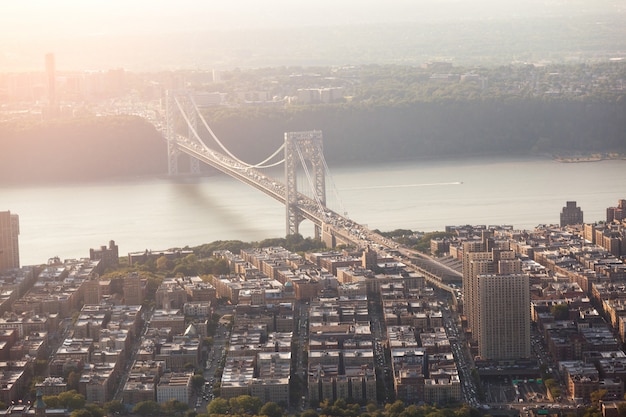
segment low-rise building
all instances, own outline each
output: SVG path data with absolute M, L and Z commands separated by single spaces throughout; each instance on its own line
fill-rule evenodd
M 157 402 L 161 404 L 171 400 L 176 400 L 186 404 L 189 402 L 192 392 L 192 382 L 193 372 L 169 372 L 164 374 L 159 381 L 156 388 L 156 394 Z

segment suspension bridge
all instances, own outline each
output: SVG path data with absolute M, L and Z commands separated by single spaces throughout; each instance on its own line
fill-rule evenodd
M 322 132 L 317 130 L 285 133 L 283 144 L 264 161 L 254 164 L 244 162 L 231 153 L 218 138 L 204 118 L 192 96 L 184 92 L 169 91 L 167 95 L 166 109 L 165 138 L 167 142 L 168 162 L 168 171 L 171 176 L 179 174 L 179 157 L 183 154 L 190 156 L 190 170 L 192 174 L 200 172 L 199 163 L 204 163 L 264 193 L 286 206 L 286 234 L 298 234 L 300 223 L 305 219 L 314 223 L 315 237 L 321 239 L 330 247 L 334 247 L 338 244 L 362 245 L 360 227 L 341 214 L 327 207 L 326 190 L 326 178 L 331 177 L 323 153 L 323 141 Z M 285 178 L 284 182 L 263 173 L 262 169 L 275 167 L 284 164 Z M 217 151 L 207 145 L 200 135 L 199 130 L 200 123 L 221 150 Z M 303 181 L 307 192 L 298 189 L 298 176 L 303 174 L 307 180 Z M 182 125 L 186 132 L 182 133 L 176 128 Z M 282 159 L 274 161 L 282 155 Z
M 170 176 L 179 174 L 179 158 L 183 153 L 190 157 L 189 169 L 193 175 L 200 172 L 200 161 L 272 197 L 286 207 L 286 235 L 299 233 L 300 222 L 307 220 L 314 224 L 315 237 L 322 240 L 329 248 L 341 244 L 354 245 L 358 247 L 375 246 L 389 250 L 396 250 L 410 266 L 425 276 L 427 280 L 444 289 L 453 292 L 444 282 L 460 280 L 460 274 L 432 260 L 398 245 L 392 241 L 347 218 L 345 210 L 340 214 L 327 206 L 326 189 L 326 179 L 332 179 L 324 157 L 322 132 L 317 130 L 284 133 L 284 143 L 265 160 L 255 164 L 246 163 L 235 156 L 220 141 L 202 115 L 192 95 L 182 91 L 168 91 L 166 105 L 166 122 L 162 130 L 167 141 L 168 169 Z M 277 167 L 284 164 L 285 177 L 284 182 L 264 174 L 261 169 Z M 200 122 L 221 151 L 217 151 L 206 144 L 199 132 Z M 303 183 L 306 190 L 298 189 L 298 177 L 302 173 L 305 177 Z M 408 260 L 410 256 L 422 256 L 419 266 Z

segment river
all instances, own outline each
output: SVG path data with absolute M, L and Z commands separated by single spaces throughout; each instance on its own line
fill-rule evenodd
M 446 225 L 475 224 L 509 224 L 521 229 L 531 229 L 540 223 L 558 224 L 560 211 L 567 201 L 575 201 L 583 209 L 585 222 L 605 221 L 607 207 L 616 205 L 618 199 L 626 198 L 626 159 L 579 163 L 562 163 L 540 158 L 486 158 L 436 160 L 330 167 L 332 178 L 327 178 L 327 205 L 338 212 L 346 212 L 353 221 L 384 231 L 401 228 L 422 231 L 443 230 Z M 262 193 L 221 174 L 188 180 L 162 178 L 138 179 L 50 186 L 0 187 L 0 211 L 8 210 L 20 216 L 20 257 L 22 265 L 45 263 L 50 257 L 73 258 L 89 257 L 89 248 L 96 248 L 114 239 L 119 246 L 121 255 L 133 251 L 154 250 L 197 245 L 218 240 L 258 241 L 269 237 L 285 237 L 285 207 Z M 311 236 L 311 224 L 302 224 L 301 234 Z M 334 183 L 337 193 L 333 192 L 330 183 Z

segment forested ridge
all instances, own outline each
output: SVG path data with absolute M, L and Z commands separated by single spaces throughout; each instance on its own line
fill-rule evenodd
M 288 68 L 225 72 L 220 83 L 191 85 L 196 91 L 223 92 L 228 98 L 228 105 L 203 109 L 206 119 L 222 142 L 238 157 L 252 163 L 261 161 L 281 145 L 287 131 L 322 130 L 324 137 L 324 151 L 327 161 L 335 165 L 480 155 L 524 155 L 585 154 L 603 152 L 626 153 L 626 94 L 624 88 L 626 64 L 559 66 L 549 68 L 525 66 L 472 70 L 444 67 L 446 80 L 441 81 L 432 70 L 409 67 L 381 66 L 342 69 L 318 68 L 314 69 Z M 91 116 L 50 120 L 15 119 L 0 122 L 0 183 L 7 184 L 98 180 L 125 177 L 166 175 L 167 167 L 165 141 L 149 122 L 137 116 Z M 340 88 L 344 98 L 330 103 L 307 104 L 287 101 L 282 97 L 294 97 L 301 88 Z M 266 91 L 279 101 L 251 104 L 237 101 L 239 91 Z M 205 143 L 219 150 L 208 138 Z
M 430 157 L 452 157 L 466 155 L 539 155 L 561 153 L 620 152 L 626 150 L 626 106 L 616 103 L 590 103 L 570 101 L 548 101 L 537 99 L 513 100 L 470 100 L 459 102 L 413 103 L 396 106 L 328 105 L 296 109 L 242 109 L 209 115 L 214 131 L 237 154 L 252 162 L 274 150 L 283 139 L 283 132 L 316 129 L 323 131 L 325 158 L 332 163 L 385 162 Z
M 32 183 L 70 182 L 93 181 L 116 178 L 152 175 L 163 175 L 167 170 L 167 163 L 165 143 L 150 123 L 142 118 L 131 116 L 116 116 L 96 117 L 79 118 L 32 122 L 23 120 L 0 123 L 0 184 L 17 185 Z

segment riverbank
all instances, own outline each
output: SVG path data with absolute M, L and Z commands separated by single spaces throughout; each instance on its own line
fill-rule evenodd
M 617 153 L 609 153 L 605 154 L 598 154 L 570 156 L 566 156 L 554 155 L 553 160 L 558 162 L 567 163 L 595 162 L 607 160 L 626 160 L 626 155 L 621 154 Z
M 532 229 L 539 224 L 557 223 L 565 202 L 575 200 L 589 223 L 606 219 L 606 210 L 626 194 L 626 183 L 607 180 L 621 178 L 626 169 L 626 160 L 579 164 L 556 163 L 548 158 L 521 158 L 487 157 L 387 164 L 366 164 L 346 166 L 331 166 L 332 179 L 337 191 L 327 193 L 327 206 L 339 212 L 347 212 L 353 221 L 384 231 L 407 229 L 427 232 L 444 230 L 446 225 L 473 224 L 512 224 L 517 229 Z M 285 236 L 285 207 L 267 196 L 225 175 L 215 175 L 185 181 L 156 178 L 42 186 L 0 187 L 2 209 L 20 215 L 20 260 L 23 265 L 39 264 L 54 256 L 64 259 L 88 256 L 90 250 L 115 239 L 121 253 L 198 245 L 218 240 L 259 241 L 268 238 Z M 303 237 L 314 236 L 312 224 L 306 221 L 299 226 Z M 509 173 L 524 173 L 523 185 L 512 185 Z

